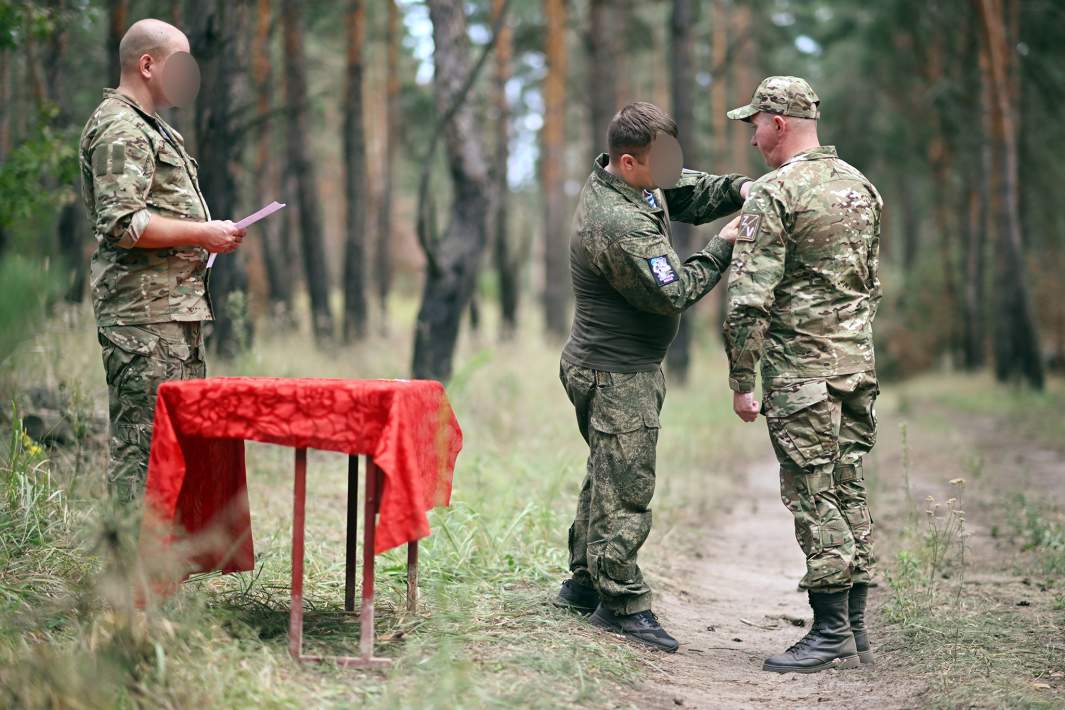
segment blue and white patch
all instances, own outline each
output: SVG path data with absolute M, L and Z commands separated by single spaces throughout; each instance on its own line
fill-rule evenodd
M 661 287 L 668 285 L 677 281 L 679 278 L 669 261 L 667 255 L 662 255 L 647 259 L 649 266 L 657 284 Z

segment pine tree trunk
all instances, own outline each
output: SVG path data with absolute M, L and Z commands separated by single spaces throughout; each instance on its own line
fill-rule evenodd
M 287 116 L 287 144 L 289 168 L 296 182 L 296 195 L 303 266 L 311 304 L 312 326 L 316 341 L 320 344 L 329 343 L 334 337 L 334 321 L 329 302 L 329 275 L 326 262 L 321 210 L 315 168 L 307 141 L 308 136 L 306 63 L 304 49 L 301 3 L 297 0 L 282 0 L 282 17 L 285 63 L 285 95 L 289 110 Z
M 717 173 L 725 172 L 728 161 L 728 151 L 729 123 L 726 114 L 729 109 L 726 74 L 726 63 L 729 49 L 728 14 L 725 0 L 712 0 L 710 49 L 711 59 L 711 78 L 710 97 L 711 127 L 710 170 Z M 727 288 L 720 285 L 710 297 L 715 298 L 714 305 L 716 312 L 716 323 L 723 323 L 726 317 L 727 305 Z M 714 328 L 715 332 L 719 334 L 721 330 Z M 710 225 L 713 230 L 716 225 Z
M 237 36 L 244 24 L 244 7 L 221 0 L 188 0 L 188 10 L 195 23 L 189 29 L 190 48 L 201 66 L 202 88 L 197 97 L 195 109 L 195 126 L 201 191 L 208 198 L 212 216 L 218 219 L 236 218 L 237 198 L 237 182 L 234 166 L 239 164 L 244 133 L 237 130 L 232 119 L 234 112 L 234 85 L 231 79 L 238 65 Z M 247 295 L 248 283 L 243 251 L 219 255 L 211 271 L 209 283 L 215 318 L 210 341 L 215 351 L 232 356 L 251 342 L 251 321 L 247 316 Z
M 274 199 L 270 192 L 271 177 L 276 167 L 271 159 L 274 129 L 267 117 L 271 110 L 272 80 L 270 49 L 272 15 L 271 0 L 257 0 L 255 29 L 251 47 L 253 85 L 255 94 L 257 124 L 255 130 L 256 151 L 254 163 L 255 168 L 251 177 L 254 205 L 258 207 Z M 280 234 L 284 229 L 284 218 L 268 220 L 261 222 L 262 238 L 255 241 L 262 259 L 267 283 L 267 295 L 271 315 L 286 318 L 292 313 L 292 288 L 289 272 L 284 266 L 279 247 Z
M 692 55 L 693 47 L 693 18 L 691 0 L 672 0 L 671 51 L 672 113 L 678 127 L 678 139 L 684 151 L 686 162 L 691 165 L 696 151 L 694 125 L 694 111 L 692 89 L 695 83 Z M 680 384 L 686 383 L 688 378 L 691 348 L 691 313 L 682 315 L 677 334 L 667 353 L 667 371 L 671 379 Z M 682 259 L 688 257 L 692 251 L 694 232 L 692 225 L 678 222 L 672 225 L 673 247 Z
M 493 178 L 493 214 L 490 222 L 493 232 L 492 237 L 496 270 L 498 277 L 501 314 L 501 340 L 512 340 L 517 328 L 517 318 L 520 292 L 519 263 L 513 256 L 509 238 L 509 194 L 508 173 L 510 114 L 506 93 L 506 84 L 510 77 L 510 67 L 512 52 L 512 38 L 510 28 L 503 25 L 496 40 L 493 100 L 495 107 L 495 148 Z M 492 22 L 496 24 L 503 10 L 505 0 L 492 0 Z
M 980 138 L 977 169 L 970 171 L 966 212 L 964 319 L 964 367 L 969 370 L 978 370 L 986 365 L 987 345 L 987 300 L 986 296 L 987 266 L 987 252 L 992 186 L 995 164 L 991 142 L 992 126 L 992 91 L 987 43 L 978 38 L 974 43 L 979 80 L 979 95 L 973 109 L 980 118 L 978 127 Z
M 999 254 L 996 294 L 997 300 L 994 344 L 996 377 L 1002 381 L 1023 377 L 1033 388 L 1042 389 L 1044 382 L 1043 364 L 1028 285 L 1027 270 L 1024 262 L 1018 198 L 1018 154 L 1015 118 L 1010 99 L 1016 93 L 1010 82 L 1017 77 L 1010 69 L 1009 50 L 1002 0 L 973 0 L 981 16 L 984 40 L 987 44 L 992 92 L 993 139 L 992 144 L 999 155 L 1001 171 L 997 187 L 999 194 L 993 219 L 998 232 Z
M 624 19 L 609 0 L 591 0 L 588 12 L 588 24 L 585 42 L 588 60 L 588 94 L 590 102 L 591 160 L 607 149 L 607 131 L 610 121 L 620 107 L 616 105 L 618 90 L 616 59 L 618 54 L 616 28 Z
M 937 240 L 943 278 L 942 297 L 948 316 L 946 330 L 948 353 L 952 356 L 963 351 L 962 342 L 963 338 L 957 326 L 962 314 L 959 303 L 955 261 L 954 234 L 958 227 L 952 222 L 950 204 L 956 200 L 951 185 L 955 169 L 953 149 L 949 139 L 950 127 L 945 123 L 943 110 L 932 97 L 927 108 L 931 115 L 936 117 L 931 137 L 927 144 L 927 156 L 936 195 L 933 206 L 933 217 L 937 233 Z M 939 86 L 945 81 L 943 59 L 944 34 L 938 33 L 931 38 L 931 44 L 922 64 L 927 86 Z
M 728 36 L 739 43 L 734 61 L 730 65 L 730 69 L 734 69 L 732 93 L 742 103 L 748 101 L 753 94 L 761 78 L 756 72 L 757 51 L 756 40 L 752 35 L 755 31 L 751 9 L 748 3 L 734 3 L 730 16 L 732 30 Z M 745 174 L 751 174 L 755 161 L 755 150 L 750 144 L 750 127 L 738 121 L 729 121 L 732 131 L 731 136 L 732 160 L 728 171 L 735 171 Z
M 347 52 L 344 105 L 344 176 L 346 207 L 346 228 L 344 282 L 344 311 L 343 338 L 346 343 L 365 338 L 367 315 L 366 288 L 366 206 L 368 194 L 366 174 L 366 154 L 362 96 L 363 74 L 363 53 L 365 30 L 365 8 L 362 0 L 348 0 L 346 18 Z
M 109 74 L 107 78 L 108 82 L 113 82 L 112 86 L 117 87 L 121 76 L 121 67 L 119 55 L 119 43 L 128 26 L 129 0 L 109 0 L 108 7 L 108 30 L 107 53 L 109 64 Z
M 84 247 L 91 241 L 87 219 L 80 195 L 80 175 L 65 185 L 56 227 L 57 247 L 65 287 L 64 300 L 69 303 L 79 303 L 83 301 L 85 293 L 87 257 Z M 42 62 L 45 82 L 42 98 L 46 98 L 56 105 L 58 109 L 52 123 L 61 130 L 71 126 L 75 120 L 70 111 L 70 102 L 58 99 L 68 96 L 67 72 L 63 71 L 70 59 L 69 44 L 68 15 L 71 9 L 67 0 L 50 0 L 48 5 L 55 22 L 55 29 L 49 36 Z
M 570 289 L 568 239 L 566 225 L 564 184 L 565 112 L 567 64 L 566 39 L 566 3 L 562 0 L 545 0 L 544 9 L 547 25 L 545 54 L 547 61 L 547 72 L 544 84 L 545 113 L 542 134 L 541 174 L 544 194 L 545 266 L 544 300 L 546 329 L 549 334 L 559 338 L 564 337 L 569 328 L 568 309 Z
M 380 317 L 381 333 L 388 333 L 388 298 L 391 290 L 393 274 L 392 251 L 393 236 L 392 217 L 393 206 L 392 194 L 394 187 L 394 165 L 398 158 L 399 128 L 396 124 L 399 114 L 398 101 L 400 89 L 399 62 L 399 49 L 401 37 L 398 7 L 395 0 L 387 0 L 386 50 L 386 97 L 384 134 L 385 148 L 385 158 L 381 173 L 382 191 L 378 219 L 378 230 L 374 265 L 374 277 Z
M 473 110 L 468 101 L 463 101 L 444 130 L 445 151 L 453 186 L 449 223 L 439 239 L 427 242 L 429 262 L 416 327 L 412 374 L 417 378 L 445 380 L 451 376 L 454 351 L 462 319 L 466 313 L 475 287 L 479 264 L 487 243 L 488 192 L 489 186 L 481 135 L 476 129 Z M 458 101 L 472 66 L 467 28 L 462 0 L 430 0 L 429 9 L 434 35 L 434 97 L 438 114 L 442 116 Z

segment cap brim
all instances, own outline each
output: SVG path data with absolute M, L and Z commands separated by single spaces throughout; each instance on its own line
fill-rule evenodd
M 749 105 L 736 108 L 727 112 L 726 117 L 733 120 L 748 120 L 755 114 L 759 112 L 759 109 Z

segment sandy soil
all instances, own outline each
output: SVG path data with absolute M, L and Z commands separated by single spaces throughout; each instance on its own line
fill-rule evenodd
M 674 575 L 670 583 L 658 586 L 656 610 L 664 626 L 680 639 L 682 646 L 675 656 L 650 652 L 650 665 L 660 670 L 643 685 L 631 700 L 638 707 L 745 708 L 851 708 L 855 707 L 904 708 L 919 706 L 923 686 L 900 673 L 893 652 L 876 647 L 875 629 L 871 635 L 879 664 L 873 669 L 829 671 L 811 675 L 766 673 L 760 669 L 765 657 L 783 651 L 805 633 L 812 616 L 804 594 L 796 589 L 805 561 L 794 538 L 791 516 L 779 499 L 776 463 L 766 462 L 752 469 L 733 509 L 715 520 L 706 530 L 707 543 L 700 555 L 688 561 L 687 574 Z M 881 590 L 872 589 L 870 606 L 875 606 Z M 793 624 L 793 620 L 803 620 L 805 629 Z

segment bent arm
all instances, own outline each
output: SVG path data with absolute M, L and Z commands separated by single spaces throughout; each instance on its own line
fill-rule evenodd
M 135 248 L 154 249 L 176 247 L 206 247 L 205 231 L 207 223 L 190 221 L 170 218 L 149 214 L 147 224 L 140 233 L 139 237 L 131 247 Z
M 612 286 L 632 305 L 640 310 L 661 315 L 677 315 L 706 295 L 720 280 L 731 262 L 732 244 L 718 237 L 711 240 L 706 247 L 682 262 L 667 240 L 661 234 L 636 232 L 612 243 L 601 253 L 595 263 Z
M 691 170 L 684 170 L 680 179 L 675 187 L 663 191 L 669 210 L 671 220 L 695 224 L 703 224 L 735 212 L 743 206 L 744 200 L 741 189 L 745 183 L 750 182 L 750 178 L 737 174 L 719 176 Z
M 762 354 L 764 339 L 769 326 L 771 309 L 775 299 L 775 289 L 783 277 L 787 251 L 785 217 L 786 209 L 780 197 L 763 186 L 754 189 L 743 212 L 747 222 L 739 227 L 741 234 L 727 294 L 727 313 L 723 330 L 724 341 L 729 363 L 729 386 L 734 392 L 744 394 L 752 392 L 755 384 L 757 364 Z

